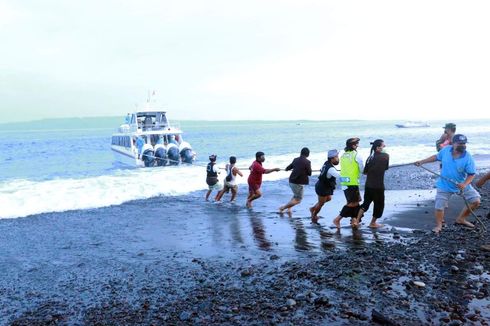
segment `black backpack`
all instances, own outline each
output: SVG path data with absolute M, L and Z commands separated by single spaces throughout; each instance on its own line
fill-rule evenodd
M 232 180 L 232 172 L 233 168 L 230 164 L 230 166 L 228 166 L 229 170 L 225 179 L 227 182 L 231 182 Z

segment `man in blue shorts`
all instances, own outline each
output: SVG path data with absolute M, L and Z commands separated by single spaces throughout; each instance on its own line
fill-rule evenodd
M 467 138 L 461 134 L 455 134 L 452 140 L 452 144 L 445 147 L 436 155 L 431 156 L 423 160 L 415 162 L 416 166 L 431 162 L 440 161 L 442 165 L 441 175 L 436 184 L 437 192 L 435 200 L 435 209 L 436 227 L 432 230 L 436 233 L 441 232 L 444 219 L 445 208 L 448 208 L 448 202 L 452 195 L 461 193 L 469 203 L 471 210 L 475 210 L 480 204 L 480 194 L 470 185 L 475 176 L 476 170 L 474 161 L 470 153 L 466 151 Z M 465 206 L 456 219 L 455 224 L 473 228 L 473 224 L 466 220 L 472 211 Z

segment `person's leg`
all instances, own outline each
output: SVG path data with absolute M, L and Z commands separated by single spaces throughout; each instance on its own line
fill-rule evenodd
M 447 208 L 449 199 L 452 195 L 452 193 L 442 191 L 438 189 L 437 190 L 437 191 L 435 199 L 435 209 L 434 213 L 436 221 L 436 225 L 433 229 L 432 231 L 436 233 L 438 233 L 442 230 L 444 218 L 445 210 Z
M 251 208 L 252 206 L 252 202 L 257 199 L 261 197 L 262 195 L 260 189 L 256 189 L 258 190 L 255 190 L 252 196 L 251 195 L 249 202 L 248 200 L 248 204 L 247 207 Z
M 230 202 L 233 202 L 235 199 L 237 195 L 237 187 L 235 186 L 231 188 L 231 197 Z
M 219 202 L 226 191 L 226 185 L 225 185 L 222 190 L 218 191 L 218 192 L 215 198 L 215 201 Z
M 318 196 L 318 201 L 314 206 L 310 208 L 311 217 L 313 218 L 317 218 L 317 216 L 320 211 L 325 203 L 331 200 L 332 196 L 331 195 L 328 195 L 324 196 Z
M 438 233 L 442 230 L 442 222 L 444 218 L 444 210 L 442 210 L 436 209 L 435 212 L 436 225 L 432 230 L 433 232 Z
M 279 209 L 279 213 L 283 213 L 282 212 L 287 209 L 289 213 L 290 212 L 292 207 L 300 203 L 303 197 L 303 186 L 301 185 L 290 183 L 290 187 L 293 193 L 293 196 L 291 200 L 285 205 L 280 207 Z
M 381 224 L 377 223 L 377 219 L 378 219 L 383 216 L 384 208 L 384 190 L 382 189 L 376 189 L 373 194 L 373 201 L 374 205 L 373 212 L 373 216 L 371 221 L 369 225 L 369 227 L 374 228 L 378 228 L 384 226 Z
M 333 224 L 338 228 L 336 229 L 340 229 L 340 222 L 343 217 L 339 214 L 333 221 Z
M 460 213 L 456 219 L 456 224 L 460 224 L 465 225 L 469 227 L 474 227 L 474 225 L 465 219 L 471 214 L 471 211 L 474 211 L 480 204 L 480 195 L 470 184 L 465 190 L 463 194 L 464 198 L 468 203 L 469 209 L 465 204 L 465 206 Z
M 206 194 L 205 199 L 207 202 L 209 199 L 209 197 L 212 191 L 212 189 L 209 189 Z
M 365 190 L 364 195 L 364 199 L 363 203 L 360 207 L 359 211 L 356 218 L 353 222 L 352 225 L 356 227 L 359 225 L 364 214 L 364 213 L 368 211 L 371 203 L 372 203 L 373 199 L 372 192 L 370 188 L 366 187 Z

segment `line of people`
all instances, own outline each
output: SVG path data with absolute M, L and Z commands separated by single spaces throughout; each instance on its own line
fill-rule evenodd
M 384 181 L 385 173 L 389 166 L 389 156 L 385 151 L 386 146 L 382 139 L 377 139 L 371 143 L 370 154 L 365 163 L 357 151 L 360 139 L 356 137 L 347 139 L 343 154 L 339 158 L 339 153 L 336 149 L 328 150 L 327 159 L 321 169 L 315 187 L 315 191 L 317 195 L 317 203 L 309 208 L 312 223 L 318 223 L 319 214 L 325 203 L 331 201 L 335 189 L 339 180 L 347 202 L 333 222 L 340 229 L 342 218 L 350 218 L 351 227 L 358 227 L 363 217 L 373 203 L 373 212 L 369 227 L 378 228 L 383 226 L 376 221 L 383 216 L 385 201 L 385 188 Z M 461 134 L 455 134 L 455 124 L 446 124 L 444 141 L 437 141 L 437 154 L 413 163 L 417 166 L 430 162 L 441 161 L 441 175 L 436 184 L 437 192 L 435 200 L 435 207 L 436 227 L 432 230 L 437 233 L 441 231 L 444 224 L 444 213 L 450 199 L 455 194 L 461 194 L 469 202 L 469 207 L 464 207 L 456 219 L 456 224 L 472 228 L 475 226 L 467 220 L 471 212 L 480 205 L 480 195 L 471 185 L 476 172 L 475 164 L 471 154 L 466 151 L 467 138 Z M 291 171 L 289 178 L 289 185 L 293 194 L 289 202 L 278 208 L 278 213 L 291 212 L 292 207 L 301 203 L 304 195 L 304 186 L 309 184 L 309 178 L 312 174 L 311 163 L 308 159 L 310 152 L 306 147 L 301 150 L 300 156 L 296 158 L 286 167 L 285 171 Z M 230 162 L 226 167 L 225 184 L 222 188 L 218 181 L 218 169 L 216 165 L 216 155 L 211 155 L 207 168 L 207 176 L 206 181 L 209 187 L 206 197 L 207 201 L 213 189 L 220 190 L 214 199 L 219 202 L 224 194 L 231 190 L 232 194 L 231 201 L 235 201 L 237 193 L 236 177 L 244 175 L 236 166 L 236 157 L 230 157 Z M 250 172 L 248 179 L 249 192 L 246 203 L 247 208 L 252 208 L 253 201 L 261 197 L 262 175 L 274 172 L 280 171 L 280 168 L 265 169 L 262 164 L 265 160 L 265 154 L 261 152 L 256 152 L 256 159 L 249 168 Z M 361 173 L 366 175 L 366 180 L 363 201 L 359 190 Z M 480 181 L 477 185 L 482 186 L 485 181 Z M 340 163 L 340 171 L 336 168 Z

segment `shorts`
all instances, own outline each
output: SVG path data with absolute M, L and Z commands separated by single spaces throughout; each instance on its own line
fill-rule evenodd
M 238 190 L 238 186 L 235 184 L 231 184 L 225 181 L 224 185 L 223 190 L 227 193 L 232 189 L 236 191 Z
M 250 183 L 248 184 L 249 188 L 249 194 L 255 194 L 259 189 L 260 191 L 261 185 L 261 184 Z
M 349 217 L 356 218 L 358 214 L 360 207 L 359 205 L 355 207 L 344 206 L 341 211 L 339 215 L 342 217 Z
M 457 193 L 443 191 L 439 189 L 437 189 L 437 191 L 435 199 L 435 209 L 438 210 L 443 210 L 448 207 L 448 203 L 450 198 Z M 473 185 L 468 185 L 465 189 L 463 193 L 464 196 L 469 203 L 473 203 L 479 201 L 481 197 L 479 193 L 471 186 Z
M 359 190 L 359 186 L 347 186 L 347 189 L 344 190 L 344 194 L 346 199 L 348 203 L 353 203 L 360 202 L 362 199 Z
M 208 190 L 221 190 L 222 188 L 221 184 L 219 182 L 213 185 L 208 185 Z
M 334 191 L 334 189 L 332 188 L 326 188 L 321 182 L 317 182 L 315 185 L 315 191 L 318 196 L 322 197 L 329 196 L 333 195 Z
M 304 195 L 304 185 L 289 183 L 289 185 L 293 193 L 293 198 L 298 200 L 302 200 Z

